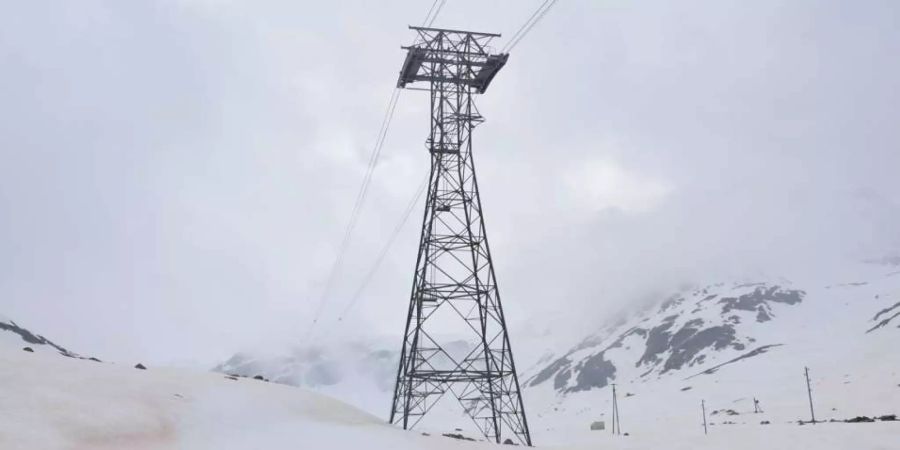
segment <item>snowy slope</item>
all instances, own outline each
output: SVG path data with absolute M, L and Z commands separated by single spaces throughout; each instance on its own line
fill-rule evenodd
M 546 441 L 569 441 L 595 420 L 609 421 L 612 382 L 617 384 L 624 430 L 643 435 L 663 424 L 677 423 L 697 430 L 701 399 L 707 402 L 712 423 L 758 424 L 764 420 L 779 424 L 810 419 L 803 369 L 810 368 L 818 420 L 843 419 L 861 415 L 900 414 L 900 355 L 894 350 L 899 339 L 900 279 L 894 266 L 862 265 L 846 270 L 840 279 L 828 281 L 818 278 L 793 281 L 782 278 L 712 284 L 687 290 L 603 330 L 525 374 L 526 398 L 531 413 L 541 418 L 544 426 L 535 433 Z M 753 414 L 753 397 L 760 400 L 764 413 Z
M 34 449 L 132 449 L 136 450 L 165 449 L 219 450 L 240 449 L 417 449 L 458 450 L 497 448 L 492 445 L 402 431 L 384 424 L 381 420 L 338 401 L 302 389 L 241 378 L 233 380 L 221 374 L 157 368 L 146 370 L 63 357 L 50 353 L 28 353 L 15 346 L 0 344 L 0 448 L 5 450 Z M 551 448 L 582 450 L 599 448 L 695 450 L 710 449 L 777 449 L 814 448 L 818 450 L 871 449 L 895 449 L 899 428 L 895 421 L 864 424 L 825 424 L 801 426 L 779 423 L 763 426 L 750 423 L 719 430 L 713 426 L 708 437 L 699 432 L 699 418 L 683 415 L 642 430 L 626 422 L 625 431 L 631 431 L 631 436 L 614 437 L 607 433 L 573 432 L 567 439 L 581 443 Z M 638 417 L 637 405 L 624 401 L 622 418 Z M 533 414 L 533 429 L 543 428 L 547 421 Z
M 271 449 L 323 448 L 352 449 L 480 448 L 479 445 L 442 437 L 429 437 L 388 427 L 379 419 L 333 399 L 297 388 L 241 378 L 234 380 L 221 374 L 152 368 L 145 370 L 62 357 L 58 355 L 22 352 L 17 346 L 0 344 L 0 448 L 5 450 L 20 449 Z

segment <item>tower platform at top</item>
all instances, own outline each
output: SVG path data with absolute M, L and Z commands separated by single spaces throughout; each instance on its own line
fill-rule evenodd
M 476 93 L 484 93 L 497 73 L 507 62 L 509 55 L 505 53 L 493 53 L 489 43 L 500 34 L 474 32 L 446 29 L 409 26 L 418 33 L 414 45 L 401 47 L 408 51 L 401 69 L 397 87 L 404 88 L 411 83 L 422 82 L 447 84 L 473 87 Z

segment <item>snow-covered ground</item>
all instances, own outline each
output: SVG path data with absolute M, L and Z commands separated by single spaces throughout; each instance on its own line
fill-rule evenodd
M 5 450 L 66 449 L 288 449 L 309 448 L 360 449 L 477 448 L 449 438 L 425 436 L 392 428 L 378 418 L 330 398 L 298 388 L 248 379 L 232 380 L 221 374 L 158 368 L 139 370 L 131 367 L 63 357 L 58 355 L 23 352 L 20 347 L 0 344 L 0 448 Z
M 494 448 L 491 444 L 464 441 L 399 430 L 385 424 L 382 419 L 325 396 L 294 387 L 241 378 L 235 381 L 221 374 L 152 367 L 145 371 L 126 366 L 65 357 L 50 353 L 29 353 L 7 342 L 0 345 L 0 448 L 5 449 L 282 449 L 315 448 L 342 449 L 462 449 Z M 622 400 L 623 429 L 631 436 L 612 436 L 607 432 L 588 432 L 581 423 L 567 431 L 567 443 L 552 448 L 577 450 L 610 447 L 625 449 L 860 449 L 900 449 L 900 421 L 855 424 L 831 423 L 803 426 L 775 421 L 770 425 L 760 425 L 745 415 L 735 421 L 747 424 L 711 426 L 709 436 L 703 436 L 697 405 L 684 398 L 684 410 L 697 410 L 697 417 L 685 414 L 638 425 L 637 418 L 648 404 L 636 402 L 637 397 Z M 535 432 L 544 425 L 539 416 L 531 417 Z

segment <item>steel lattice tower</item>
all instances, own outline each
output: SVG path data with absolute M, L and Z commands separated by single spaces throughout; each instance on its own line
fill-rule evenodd
M 484 93 L 493 78 L 506 62 L 509 54 L 491 54 L 489 42 L 500 35 L 433 28 L 409 27 L 417 33 L 414 45 L 403 47 L 407 52 L 397 84 L 401 89 L 420 81 L 428 83 L 431 102 L 430 134 L 426 141 L 431 159 L 431 172 L 410 302 L 392 405 L 390 421 L 407 429 L 414 427 L 444 394 L 449 393 L 457 398 L 487 439 L 499 443 L 503 439 L 531 446 L 531 441 L 485 229 L 472 154 L 472 129 L 483 121 L 473 103 L 473 95 Z M 441 326 L 468 333 L 477 344 L 460 352 L 448 351 L 435 330 Z

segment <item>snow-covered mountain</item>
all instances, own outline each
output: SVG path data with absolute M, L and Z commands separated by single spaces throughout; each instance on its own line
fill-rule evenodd
M 819 276 L 803 278 L 763 277 L 748 280 L 715 282 L 684 289 L 599 329 L 571 348 L 559 348 L 520 372 L 527 409 L 537 438 L 543 442 L 565 442 L 588 429 L 590 422 L 607 418 L 613 382 L 619 385 L 621 408 L 642 410 L 640 418 L 629 417 L 630 432 L 639 433 L 661 420 L 688 420 L 689 426 L 697 426 L 695 411 L 685 413 L 683 402 L 707 401 L 712 411 L 753 411 L 752 398 L 758 398 L 766 412 L 752 420 L 794 421 L 809 418 L 803 371 L 809 365 L 814 387 L 836 386 L 840 389 L 817 393 L 826 406 L 819 417 L 841 419 L 856 415 L 900 413 L 900 401 L 900 359 L 891 347 L 900 336 L 900 268 L 888 260 L 850 266 L 838 276 Z M 393 385 L 398 356 L 395 339 L 385 339 L 347 344 L 298 348 L 272 356 L 249 353 L 238 354 L 215 370 L 249 376 L 260 375 L 277 382 L 310 388 L 337 397 L 379 416 L 385 414 Z M 845 386 L 866 384 L 856 399 L 845 395 Z M 515 346 L 528 345 L 535 337 L 517 337 Z M 541 337 L 541 345 L 552 344 L 553 334 Z M 469 346 L 459 340 L 460 349 Z
M 651 381 L 667 376 L 687 378 L 713 374 L 725 367 L 787 348 L 803 346 L 813 341 L 831 349 L 830 355 L 837 357 L 849 347 L 864 347 L 875 341 L 899 338 L 900 334 L 888 328 L 900 328 L 900 271 L 875 269 L 870 279 L 824 285 L 798 285 L 785 279 L 745 283 L 718 283 L 679 292 L 653 308 L 647 309 L 620 321 L 591 336 L 542 367 L 525 380 L 528 387 L 550 384 L 561 395 L 602 388 L 616 381 Z M 867 338 L 873 331 L 879 336 Z
M 849 269 L 845 279 L 792 281 L 784 278 L 715 283 L 683 290 L 655 305 L 636 312 L 588 337 L 574 347 L 549 357 L 526 371 L 524 377 L 530 410 L 545 424 L 538 435 L 555 442 L 560 435 L 569 439 L 595 420 L 608 420 L 614 382 L 618 387 L 620 409 L 628 410 L 631 416 L 625 426 L 636 432 L 646 432 L 661 421 L 687 421 L 695 428 L 700 400 L 709 405 L 713 423 L 809 420 L 810 415 L 803 369 L 808 366 L 818 407 L 817 420 L 842 419 L 863 415 L 900 413 L 900 357 L 894 348 L 900 337 L 900 269 L 892 264 L 866 264 Z M 754 413 L 753 398 L 760 400 L 764 413 Z M 713 417 L 728 411 L 729 417 Z
M 761 282 L 728 285 L 721 283 L 678 294 L 666 300 L 658 307 L 645 311 L 589 337 L 527 379 L 526 385 L 532 387 L 551 382 L 554 389 L 563 394 L 602 388 L 617 380 L 647 380 L 670 374 L 711 373 L 727 365 L 763 354 L 785 343 L 769 330 L 783 310 L 800 305 L 808 295 L 804 290 Z

